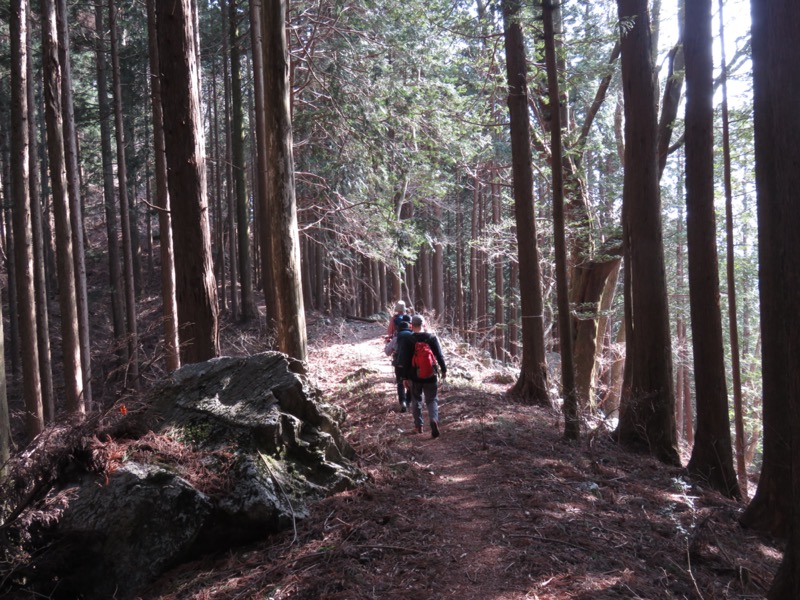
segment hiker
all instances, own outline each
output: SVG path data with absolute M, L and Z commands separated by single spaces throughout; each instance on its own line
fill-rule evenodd
M 410 318 L 406 313 L 406 303 L 402 300 L 398 300 L 395 305 L 395 313 L 389 322 L 386 341 L 390 341 L 394 336 L 397 331 L 397 325 L 402 321 L 410 322 Z
M 426 402 L 432 439 L 440 436 L 437 393 L 440 373 L 442 380 L 446 377 L 447 369 L 438 338 L 425 330 L 425 321 L 421 315 L 414 315 L 411 320 L 412 335 L 401 338 L 398 344 L 398 361 L 402 369 L 404 384 L 409 395 L 416 432 L 423 433 L 422 402 L 423 394 Z
M 395 370 L 395 376 L 397 388 L 397 392 L 400 408 L 400 412 L 404 413 L 407 412 L 410 399 L 410 395 L 406 390 L 403 378 L 404 374 L 404 370 L 398 360 L 398 356 L 397 349 L 392 356 L 392 364 Z M 397 330 L 395 338 L 396 342 L 396 348 L 399 348 L 403 339 L 412 336 L 412 332 L 408 321 L 401 320 L 397 326 Z

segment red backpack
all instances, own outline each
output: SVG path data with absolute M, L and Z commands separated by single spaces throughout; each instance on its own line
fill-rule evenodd
M 433 377 L 436 364 L 436 360 L 430 347 L 426 342 L 416 342 L 411 366 L 417 368 L 417 375 L 419 379 L 427 379 Z

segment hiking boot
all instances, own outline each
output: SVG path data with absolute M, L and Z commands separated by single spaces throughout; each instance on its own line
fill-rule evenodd
M 416 425 L 415 428 L 416 433 L 421 434 L 423 431 L 423 426 L 421 425 Z
M 408 409 L 408 404 L 404 402 L 400 403 L 400 412 L 402 413 L 406 413 Z
M 431 437 L 435 439 L 439 437 L 440 433 L 438 423 L 435 421 L 430 421 L 431 433 Z

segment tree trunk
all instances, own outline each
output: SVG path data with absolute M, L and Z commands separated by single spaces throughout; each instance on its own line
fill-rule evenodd
M 558 318 L 561 359 L 563 410 L 565 421 L 564 438 L 575 440 L 580 437 L 580 423 L 578 415 L 578 404 L 575 386 L 575 375 L 573 359 L 573 345 L 567 275 L 567 259 L 565 225 L 562 155 L 562 112 L 560 108 L 551 112 L 551 157 L 553 220 L 555 253 Z M 554 6 L 552 0 L 545 0 L 542 7 L 543 13 L 543 30 L 549 97 L 560 101 L 553 20 Z
M 232 167 L 234 174 L 237 219 L 239 280 L 241 285 L 241 319 L 250 320 L 256 318 L 256 306 L 253 292 L 251 255 L 250 250 L 250 219 L 245 176 L 244 141 L 243 121 L 244 121 L 241 74 L 237 1 L 229 0 L 229 16 L 232 118 L 231 122 L 232 136 Z
M 800 461 L 797 452 L 800 439 L 798 406 L 800 367 L 800 334 L 797 330 L 797 295 L 786 291 L 798 285 L 800 248 L 797 233 L 800 222 L 796 197 L 799 180 L 797 138 L 800 133 L 797 113 L 790 99 L 800 93 L 800 81 L 796 67 L 800 54 L 800 5 L 786 0 L 771 1 L 753 0 L 751 4 L 754 101 L 755 169 L 757 196 L 758 239 L 769 243 L 759 243 L 759 285 L 762 343 L 763 417 L 763 464 L 756 494 L 740 520 L 744 526 L 782 537 L 791 531 L 791 538 L 782 567 L 770 593 L 770 598 L 796 598 L 800 592 L 798 543 L 800 508 L 794 494 L 799 492 Z
M 724 170 L 726 229 L 726 251 L 729 331 L 734 405 L 735 445 L 735 455 L 739 487 L 744 498 L 748 497 L 748 483 L 744 447 L 744 431 L 739 339 L 737 316 L 733 213 L 732 202 L 731 161 L 727 91 L 727 73 L 723 13 L 723 1 L 719 0 L 718 6 L 720 23 L 719 32 L 721 52 L 722 106 Z
M 627 307 L 629 320 L 626 347 L 626 369 L 630 369 L 630 386 L 624 389 L 618 431 L 620 442 L 628 446 L 641 447 L 668 464 L 679 464 L 675 428 L 671 346 L 662 236 L 660 191 L 658 181 L 656 104 L 647 0 L 617 0 L 619 19 L 634 23 L 622 38 L 621 56 L 623 90 L 625 105 L 625 138 L 623 208 L 623 223 L 625 258 L 628 265 L 626 281 L 630 291 Z
M 83 378 L 83 400 L 86 406 L 92 407 L 91 368 L 91 355 L 84 241 L 83 204 L 81 196 L 78 150 L 73 101 L 73 85 L 71 69 L 70 47 L 66 0 L 57 0 L 56 8 L 59 43 L 59 56 L 62 72 L 62 104 L 65 162 L 70 210 L 73 257 L 76 281 L 75 286 L 79 322 L 78 326 Z
M 111 137 L 110 110 L 108 99 L 107 76 L 107 63 L 105 41 L 104 8 L 101 2 L 95 5 L 97 84 L 99 117 L 101 134 L 101 154 L 103 173 L 103 187 L 109 270 L 109 284 L 115 345 L 122 364 L 126 364 L 129 358 L 127 345 L 124 341 L 125 335 L 125 311 L 124 285 L 120 263 L 120 250 L 117 211 L 114 195 L 114 172 Z
M 226 185 L 224 187 L 225 196 L 228 213 L 226 222 L 228 237 L 229 282 L 231 315 L 234 320 L 238 320 L 240 316 L 239 294 L 238 285 L 239 277 L 237 243 L 235 187 L 233 169 L 233 138 L 231 118 L 231 87 L 229 73 L 229 60 L 230 56 L 229 37 L 224 34 L 225 29 L 224 24 L 228 22 L 230 14 L 226 7 L 226 0 L 220 0 L 220 8 L 223 26 L 223 46 L 222 50 L 224 106 L 223 117 L 225 141 L 225 152 L 224 169 Z
M 299 360 L 305 360 L 307 352 L 307 335 L 301 287 L 299 245 L 295 191 L 292 131 L 289 101 L 289 60 L 286 36 L 286 0 L 265 0 L 263 4 L 262 32 L 265 38 L 264 51 L 264 88 L 270 91 L 265 103 L 265 120 L 269 161 L 267 201 L 263 214 L 271 217 L 268 229 L 271 239 L 264 241 L 272 244 L 272 261 L 271 266 L 276 291 L 277 341 L 278 349 Z
M 122 93 L 118 47 L 117 12 L 115 0 L 109 0 L 109 23 L 111 48 L 116 147 L 117 153 L 117 173 L 122 233 L 123 260 L 124 272 L 123 278 L 126 310 L 126 332 L 128 356 L 128 374 L 133 387 L 139 388 L 138 371 L 138 338 L 136 316 L 136 298 L 134 272 L 134 257 L 130 209 L 128 198 L 128 184 L 122 110 Z
M 495 359 L 502 360 L 505 364 L 507 356 L 505 352 L 506 344 L 505 294 L 504 287 L 504 263 L 502 253 L 497 253 L 494 263 L 494 353 Z M 499 229 L 502 222 L 502 202 L 498 178 L 499 176 L 497 164 L 493 162 L 490 169 L 492 208 L 492 224 Z
M 687 233 L 690 305 L 697 408 L 697 426 L 691 458 L 687 470 L 727 497 L 738 498 L 740 494 L 733 465 L 721 320 L 714 206 L 713 97 L 712 70 L 711 0 L 695 0 L 687 4 L 685 39 L 687 100 L 686 105 L 686 177 Z
M 44 422 L 41 382 L 39 366 L 34 275 L 34 259 L 29 180 L 29 143 L 27 79 L 28 17 L 28 0 L 13 0 L 10 9 L 11 73 L 11 107 L 13 118 L 11 122 L 11 179 L 17 284 L 16 288 L 22 357 L 22 377 L 25 408 L 25 426 L 28 439 L 32 439 L 44 429 Z
M 774 509 L 772 524 L 783 521 L 790 533 L 782 564 L 768 594 L 770 600 L 800 597 L 800 480 L 800 323 L 797 318 L 800 307 L 800 298 L 796 292 L 800 283 L 800 204 L 797 200 L 797 190 L 800 185 L 800 149 L 796 143 L 800 132 L 800 122 L 793 99 L 800 95 L 800 74 L 796 68 L 800 57 L 800 4 L 786 0 L 753 0 L 751 4 L 755 155 L 755 173 L 758 207 L 759 245 L 759 285 L 763 342 L 762 364 L 764 415 L 764 468 L 753 503 L 744 516 L 757 516 L 758 510 L 751 510 L 754 504 L 761 510 L 770 506 Z
M 10 456 L 11 438 L 10 415 L 7 399 L 7 386 L 5 364 L 5 348 L 3 326 L 3 318 L 0 309 L 0 478 L 5 478 L 7 471 L 7 467 Z
M 512 391 L 528 402 L 547 406 L 553 405 L 548 393 L 547 370 L 544 342 L 544 311 L 542 294 L 537 234 L 532 193 L 533 179 L 528 109 L 527 75 L 527 64 L 522 30 L 518 19 L 521 7 L 520 0 L 502 0 L 507 76 L 509 88 L 508 101 L 511 131 L 512 166 L 519 265 L 520 271 L 531 277 L 520 281 L 522 332 L 522 356 L 520 376 Z
M 31 52 L 27 52 L 27 88 L 29 143 L 29 170 L 32 238 L 34 256 L 33 260 L 38 347 L 39 367 L 41 383 L 44 424 L 52 424 L 55 418 L 55 397 L 49 329 L 49 300 L 47 284 L 42 208 L 40 201 L 41 193 L 41 184 L 39 176 L 39 164 L 37 148 L 37 116 L 33 79 L 33 69 Z M 31 40 L 30 25 L 32 21 L 29 7 L 28 14 L 28 39 Z
M 179 341 L 174 259 L 174 250 L 169 196 L 167 186 L 167 171 L 163 123 L 163 113 L 159 72 L 159 61 L 156 18 L 154 0 L 147 0 L 148 32 L 151 101 L 155 163 L 156 195 L 156 204 L 159 208 L 158 214 L 160 238 L 161 283 L 164 329 L 165 362 L 168 373 L 177 370 L 180 366 Z
M 64 380 L 67 412 L 79 415 L 86 413 L 83 394 L 83 381 L 78 324 L 78 312 L 76 296 L 70 212 L 66 187 L 66 173 L 61 106 L 61 72 L 58 55 L 56 12 L 53 0 L 41 0 L 43 46 L 45 113 L 47 128 L 48 151 L 55 222 L 56 251 L 64 371 Z
M 192 0 L 156 1 L 156 16 L 163 112 L 172 117 L 164 120 L 164 133 L 169 195 L 173 212 L 182 216 L 172 221 L 181 358 L 183 363 L 196 363 L 218 356 L 219 351 L 217 295 L 212 263 L 207 199 L 205 149 L 200 100 L 197 55 L 195 45 L 195 21 Z

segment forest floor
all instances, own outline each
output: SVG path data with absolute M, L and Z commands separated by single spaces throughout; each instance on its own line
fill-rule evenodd
M 295 524 L 295 528 L 265 541 L 184 565 L 165 575 L 143 598 L 173 599 L 356 600 L 365 599 L 412 600 L 454 598 L 461 600 L 562 599 L 763 599 L 782 556 L 779 546 L 739 527 L 737 520 L 744 506 L 689 482 L 682 471 L 614 445 L 602 423 L 584 427 L 581 442 L 565 442 L 560 410 L 522 405 L 506 394 L 511 382 L 505 373 L 484 367 L 443 339 L 449 378 L 440 391 L 441 438 L 415 433 L 410 413 L 399 413 L 392 368 L 382 351 L 384 324 L 317 319 L 309 324 L 311 380 L 324 392 L 325 400 L 345 408 L 348 416 L 343 429 L 368 480 L 362 487 L 317 502 L 310 517 Z

